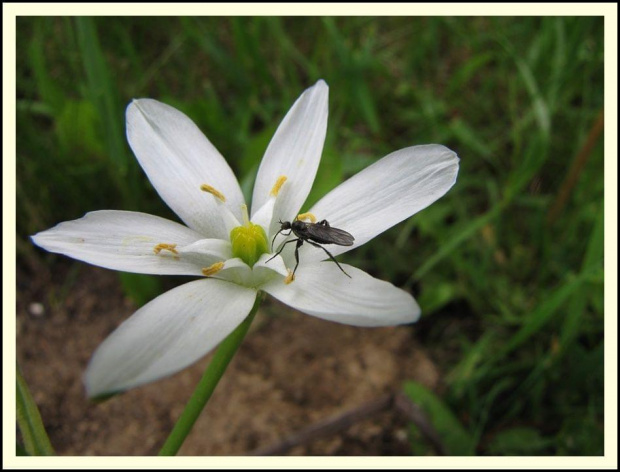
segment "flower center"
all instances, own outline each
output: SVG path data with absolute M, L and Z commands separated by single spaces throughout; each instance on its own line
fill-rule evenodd
M 244 225 L 233 228 L 230 233 L 230 238 L 232 246 L 232 255 L 239 258 L 251 267 L 256 263 L 262 254 L 269 252 L 267 238 L 266 234 L 262 226 L 250 223 L 247 212 L 247 206 L 243 205 L 243 209 Z

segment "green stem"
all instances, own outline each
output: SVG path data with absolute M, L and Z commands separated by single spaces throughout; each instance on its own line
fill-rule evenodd
M 194 392 L 186 405 L 184 410 L 160 451 L 159 456 L 171 456 L 177 453 L 212 394 L 231 360 L 244 338 L 264 297 L 264 293 L 259 291 L 251 311 L 244 321 L 221 343 Z
M 17 393 L 16 397 L 17 407 L 17 422 L 23 438 L 25 451 L 31 456 L 54 455 L 54 451 L 52 447 L 43 424 L 39 411 L 18 366 L 16 372 L 16 385 Z

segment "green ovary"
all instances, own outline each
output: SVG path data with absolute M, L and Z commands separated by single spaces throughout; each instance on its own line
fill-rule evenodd
M 230 237 L 233 257 L 238 257 L 251 267 L 257 262 L 261 255 L 268 252 L 268 246 L 267 237 L 264 230 L 260 225 L 256 225 L 252 223 L 247 223 L 246 225 L 237 227 L 231 230 Z

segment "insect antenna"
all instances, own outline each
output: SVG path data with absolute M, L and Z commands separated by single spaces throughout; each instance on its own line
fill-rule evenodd
M 281 229 L 274 235 L 274 239 L 273 237 L 271 245 L 271 249 L 273 252 L 273 245 L 277 236 L 282 232 L 282 229 Z

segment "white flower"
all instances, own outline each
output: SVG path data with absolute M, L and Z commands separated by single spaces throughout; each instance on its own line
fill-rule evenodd
M 300 249 L 300 263 L 293 279 L 290 271 L 295 265 L 293 245 L 271 260 L 271 241 L 281 227 L 279 221 L 294 221 L 311 188 L 318 167 L 326 132 L 328 111 L 328 87 L 322 79 L 299 97 L 280 125 L 263 158 L 254 187 L 250 221 L 239 184 L 225 160 L 189 118 L 172 107 L 150 99 L 135 100 L 127 107 L 127 136 L 134 153 L 158 193 L 187 226 L 147 214 L 114 210 L 93 212 L 33 236 L 34 242 L 42 248 L 110 269 L 147 274 L 195 275 L 202 278 L 170 290 L 145 305 L 115 330 L 95 352 L 84 377 L 89 397 L 117 392 L 173 374 L 201 358 L 234 330 L 249 313 L 261 289 L 293 308 L 324 319 L 357 326 L 384 326 L 415 322 L 421 313 L 412 295 L 351 266 L 341 263 L 349 278 L 321 250 L 306 243 Z M 331 191 L 300 218 L 319 218 L 354 235 L 354 246 L 328 246 L 333 256 L 358 247 L 392 226 L 418 212 L 446 193 L 455 182 L 459 161 L 455 153 L 438 144 L 405 148 L 390 154 Z M 285 240 L 285 236 L 277 236 L 275 249 Z

